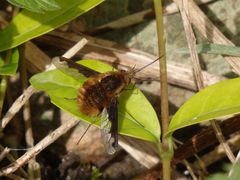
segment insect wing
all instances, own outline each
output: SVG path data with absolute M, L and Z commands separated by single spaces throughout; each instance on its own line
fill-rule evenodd
M 116 150 L 115 149 L 112 145 L 113 141 L 113 137 L 112 139 L 110 131 L 111 129 L 111 125 L 112 127 L 111 121 L 107 118 L 109 117 L 107 111 L 107 110 L 108 109 L 104 108 L 101 114 L 101 137 L 106 150 L 108 153 L 109 154 L 114 154 Z
M 58 69 L 63 72 L 63 73 L 68 75 L 78 80 L 84 77 L 88 77 L 92 76 L 97 75 L 100 73 L 75 62 L 69 59 L 62 57 L 56 57 L 54 58 L 53 58 L 52 62 L 55 66 Z
M 118 146 L 118 106 L 117 108 L 118 102 L 117 97 L 114 97 L 111 101 L 110 105 L 107 107 L 108 117 L 109 121 L 110 119 L 111 125 L 112 125 L 110 130 L 111 136 L 114 140 L 112 146 L 115 148 L 119 147 Z
M 101 114 L 101 129 L 102 139 L 108 153 L 109 154 L 114 154 L 118 145 L 118 121 L 117 102 L 117 98 L 113 98 L 108 108 L 104 108 L 104 109 Z

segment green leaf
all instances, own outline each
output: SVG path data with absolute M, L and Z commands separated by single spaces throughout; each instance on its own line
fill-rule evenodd
M 18 67 L 19 57 L 19 53 L 17 48 L 16 48 L 12 50 L 12 54 L 10 60 L 11 61 L 7 64 L 4 64 L 3 60 L 0 60 L 1 64 L 0 62 L 1 65 L 0 68 L 0 75 L 14 75 L 16 72 Z
M 240 47 L 226 45 L 210 44 L 198 44 L 197 47 L 197 52 L 199 53 L 216 54 L 226 55 L 233 56 L 240 56 Z M 180 48 L 175 51 L 178 53 L 189 54 L 189 49 L 187 48 Z
M 54 0 L 23 0 L 6 0 L 10 3 L 18 7 L 27 9 L 28 10 L 33 12 L 42 13 L 45 11 L 53 11 L 61 9 L 57 2 Z
M 22 43 L 53 30 L 54 29 L 70 21 L 75 18 L 91 9 L 104 1 L 102 0 L 57 0 L 58 4 L 62 7 L 60 10 L 50 12 L 43 14 L 39 14 L 24 10 L 17 15 L 7 27 L 0 32 L 0 52 L 17 46 Z
M 160 138 L 160 128 L 157 116 L 154 110 L 149 102 L 138 88 L 133 88 L 133 85 L 131 84 L 121 94 L 119 98 L 119 105 L 118 109 L 119 115 L 118 119 L 119 129 L 119 133 L 130 136 L 135 137 L 149 141 L 155 142 L 159 142 Z M 78 117 L 82 120 L 99 125 L 100 120 L 96 117 L 92 118 L 87 116 L 80 112 L 76 100 L 77 92 L 79 88 L 84 82 L 87 79 L 84 77 L 77 80 L 65 74 L 58 70 L 51 70 L 53 71 L 44 72 L 36 75 L 31 78 L 30 82 L 36 89 L 44 91 L 50 96 L 51 100 L 55 105 L 68 112 Z M 104 72 L 113 70 L 111 66 L 105 64 L 95 60 L 83 60 L 79 63 L 99 72 Z
M 215 119 L 226 116 L 240 113 L 240 78 L 236 78 L 234 79 L 226 80 L 215 84 L 208 87 L 202 90 L 189 99 L 186 103 L 183 104 L 173 117 L 170 123 L 169 128 L 168 135 L 178 129 L 198 123 L 209 120 Z

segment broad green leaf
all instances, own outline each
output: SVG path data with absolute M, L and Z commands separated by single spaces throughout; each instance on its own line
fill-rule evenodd
M 50 12 L 43 14 L 39 14 L 24 10 L 17 15 L 7 27 L 0 32 L 0 51 L 2 51 L 18 46 L 18 45 L 36 37 L 46 33 L 70 21 L 80 15 L 84 13 L 101 3 L 104 0 L 56 0 L 61 8 L 60 10 Z
M 171 121 L 169 127 L 168 135 L 178 129 L 198 123 L 209 120 L 215 119 L 226 116 L 240 113 L 240 78 L 236 78 L 234 79 L 226 80 L 215 84 L 208 87 L 202 90 L 189 99 L 186 103 L 183 104 L 173 117 Z
M 119 133 L 130 136 L 154 142 L 159 142 L 160 136 L 160 129 L 158 119 L 156 114 L 154 110 L 151 105 L 139 89 L 133 87 L 133 85 L 129 85 L 121 94 L 119 98 L 119 105 L 118 109 L 119 115 L 118 119 L 119 129 Z M 84 77 L 78 80 L 77 80 L 65 74 L 58 70 L 51 70 L 53 71 L 44 72 L 33 76 L 30 80 L 31 83 L 36 89 L 44 91 L 50 96 L 52 102 L 57 106 L 66 111 L 67 111 L 85 121 L 99 125 L 100 120 L 96 117 L 89 117 L 80 112 L 76 100 L 77 92 L 79 88 L 83 83 L 87 79 Z M 99 72 L 104 72 L 113 70 L 111 66 L 105 64 L 95 60 L 83 60 L 79 62 L 86 66 Z
M 16 72 L 18 67 L 19 57 L 19 53 L 17 48 L 14 48 L 12 51 L 12 56 L 11 54 L 10 62 L 8 64 L 4 64 L 3 60 L 0 60 L 1 64 L 0 62 L 1 65 L 0 66 L 0 75 L 14 75 Z
M 210 44 L 198 44 L 197 47 L 197 52 L 199 53 L 216 54 L 226 55 L 233 56 L 240 56 L 240 47 L 226 45 Z M 184 54 L 189 53 L 189 49 L 187 48 L 180 48 L 175 51 L 178 53 L 182 53 Z
M 18 7 L 27 9 L 28 10 L 33 12 L 42 13 L 45 11 L 52 11 L 60 9 L 59 5 L 57 4 L 55 0 L 24 0 L 6 0 L 10 3 Z

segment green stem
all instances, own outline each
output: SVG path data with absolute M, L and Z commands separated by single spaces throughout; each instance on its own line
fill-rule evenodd
M 160 158 L 161 156 L 162 164 L 163 176 L 163 180 L 170 180 L 171 178 L 171 168 L 170 166 L 173 153 L 171 146 L 172 142 L 171 138 L 167 138 L 163 136 L 168 132 L 169 120 L 169 114 L 168 93 L 167 72 L 167 65 L 165 53 L 166 53 L 165 46 L 165 41 L 163 25 L 163 15 L 162 4 L 161 0 L 153 0 L 154 2 L 154 7 L 155 11 L 157 28 L 158 44 L 160 60 L 159 64 L 160 66 L 160 86 L 161 92 L 160 90 L 161 104 L 161 117 L 162 135 L 163 133 L 162 140 L 162 144 L 160 148 L 159 146 L 159 151 L 161 151 Z
M 7 77 L 6 76 L 2 76 L 2 79 L 0 85 L 0 115 L 1 117 L 3 106 L 4 100 L 6 95 L 7 83 Z
M 170 162 L 172 162 L 168 159 L 162 159 L 162 163 L 163 167 L 162 165 L 163 171 L 163 180 L 170 180 L 171 178 L 171 167 L 170 169 L 171 165 Z
M 6 94 L 8 78 L 7 76 L 2 76 L 2 80 L 0 84 L 0 117 L 2 114 L 2 112 L 4 101 Z M 12 55 L 12 51 L 11 49 L 7 51 L 6 52 L 6 56 L 4 60 L 4 64 L 8 64 L 10 61 Z

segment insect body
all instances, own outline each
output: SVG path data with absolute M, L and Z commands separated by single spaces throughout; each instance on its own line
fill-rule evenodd
M 128 85 L 135 74 L 144 68 L 157 61 L 157 59 L 136 71 L 132 70 L 126 72 L 122 70 L 118 71 L 112 71 L 104 73 L 98 73 L 98 72 L 76 63 L 72 60 L 62 57 L 58 58 L 54 58 L 53 63 L 55 66 L 66 74 L 73 76 L 77 79 L 83 75 L 90 78 L 84 82 L 84 84 L 79 89 L 77 93 L 77 101 L 81 112 L 89 116 L 97 116 L 101 115 L 101 127 L 103 131 L 105 143 L 108 147 L 107 151 L 111 154 L 114 153 L 118 145 L 118 111 L 117 107 L 118 103 L 117 99 L 120 94 L 124 89 Z
M 77 79 L 82 77 L 82 74 L 90 78 L 84 82 L 84 83 L 79 89 L 77 93 L 77 102 L 79 106 L 81 112 L 89 116 L 101 116 L 101 122 L 102 134 L 107 150 L 110 154 L 114 153 L 118 145 L 118 111 L 117 106 L 118 102 L 117 99 L 121 92 L 130 82 L 131 78 L 133 75 L 132 71 L 127 72 L 122 70 L 120 71 L 112 71 L 104 73 L 99 73 L 82 65 L 78 64 L 71 60 L 63 57 L 57 57 L 53 59 L 53 63 L 57 68 L 70 76 L 74 77 Z
M 98 115 L 102 112 L 104 108 L 108 108 L 108 107 L 111 103 L 113 99 L 113 98 L 118 97 L 121 91 L 129 84 L 130 80 L 129 75 L 127 72 L 121 71 L 117 71 L 115 72 L 111 72 L 103 73 L 93 77 L 88 80 L 84 82 L 83 86 L 79 89 L 78 94 L 77 100 L 80 107 L 81 112 L 85 114 L 90 116 L 94 116 Z
M 103 73 L 93 77 L 88 80 L 84 82 L 83 86 L 79 88 L 77 100 L 80 108 L 80 111 L 89 116 L 96 116 L 102 114 L 102 118 L 101 127 L 103 131 L 102 135 L 107 146 L 107 150 L 110 154 L 114 153 L 118 145 L 118 123 L 117 118 L 118 120 L 117 98 L 123 89 L 128 85 L 130 81 L 129 74 L 123 71 L 118 71 L 112 72 Z

